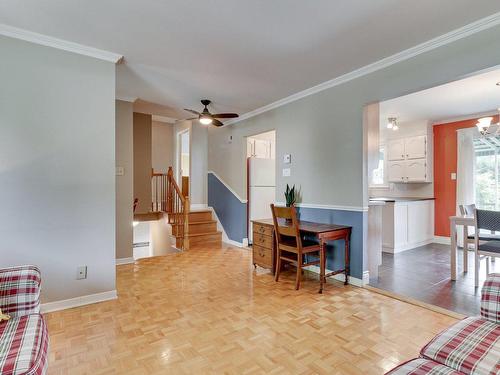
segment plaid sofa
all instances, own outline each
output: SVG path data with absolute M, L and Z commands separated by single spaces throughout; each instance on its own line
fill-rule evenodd
M 4 269 L 0 269 L 0 309 L 11 316 L 10 320 L 0 322 L 0 375 L 41 375 L 47 373 L 48 359 L 48 331 L 44 320 L 40 312 L 40 287 L 41 279 L 39 270 L 33 266 L 24 266 Z
M 481 300 L 481 317 L 470 317 L 458 322 L 433 338 L 420 352 L 420 358 L 414 359 L 404 363 L 387 373 L 387 375 L 454 375 L 465 374 L 500 375 L 500 274 L 490 274 L 483 286 Z

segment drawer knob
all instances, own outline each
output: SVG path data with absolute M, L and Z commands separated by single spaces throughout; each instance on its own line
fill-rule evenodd
M 263 257 L 265 256 L 265 252 L 261 249 L 259 249 L 259 254 L 262 258 Z

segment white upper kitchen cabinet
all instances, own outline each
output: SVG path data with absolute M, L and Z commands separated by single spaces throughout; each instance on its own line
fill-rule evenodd
M 387 160 L 390 161 L 395 161 L 404 160 L 405 158 L 405 140 L 403 139 L 396 139 L 398 140 L 393 140 L 389 142 L 388 141 L 387 154 Z
M 405 143 L 405 153 L 406 159 L 416 159 L 425 158 L 427 154 L 426 135 L 422 135 L 420 136 L 409 137 L 404 139 Z
M 416 159 L 414 160 L 408 160 L 404 163 L 406 163 L 406 182 L 427 182 L 427 163 L 426 159 Z
M 426 135 L 417 135 L 415 136 L 407 137 L 389 141 L 388 146 L 387 157 L 388 161 L 387 166 L 387 174 L 388 182 L 395 183 L 425 183 L 432 182 L 432 153 L 428 143 Z

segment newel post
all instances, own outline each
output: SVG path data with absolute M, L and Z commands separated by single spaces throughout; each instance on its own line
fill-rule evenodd
M 183 244 L 184 250 L 189 250 L 190 246 L 189 241 L 189 222 L 190 202 L 189 197 L 185 197 L 184 204 L 184 235 Z

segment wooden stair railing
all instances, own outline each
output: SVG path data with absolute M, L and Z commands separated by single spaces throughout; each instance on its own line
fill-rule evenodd
M 181 190 L 175 180 L 172 167 L 169 167 L 167 174 L 161 173 L 156 173 L 152 172 L 152 212 L 167 212 L 169 222 L 176 231 L 175 235 L 180 241 L 180 247 L 184 250 L 189 250 L 189 212 L 190 206 L 189 201 L 189 197 L 183 195 Z

